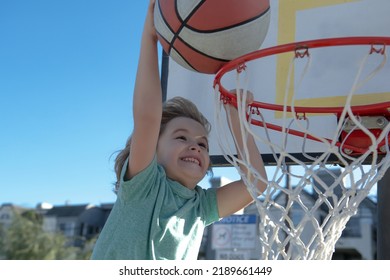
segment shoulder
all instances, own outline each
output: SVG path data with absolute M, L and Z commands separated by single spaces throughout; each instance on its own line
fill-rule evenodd
M 127 159 L 122 169 L 119 185 L 118 196 L 120 198 L 128 200 L 129 199 L 134 199 L 143 197 L 147 194 L 150 194 L 151 191 L 159 189 L 160 186 L 165 179 L 164 178 L 166 177 L 165 172 L 161 166 L 157 164 L 156 155 L 151 162 L 147 167 L 131 178 L 127 179 L 125 177 L 126 172 L 129 163 Z
M 206 225 L 208 225 L 220 219 L 218 208 L 217 197 L 217 190 L 216 188 L 212 188 L 204 189 L 200 186 L 196 186 L 195 191 L 198 193 L 201 207 L 203 212 L 203 217 L 204 215 Z
M 207 189 L 200 187 L 202 186 L 197 185 L 194 190 L 197 193 L 202 197 L 207 197 L 211 198 L 216 199 L 217 193 L 217 189 L 215 188 L 207 188 Z

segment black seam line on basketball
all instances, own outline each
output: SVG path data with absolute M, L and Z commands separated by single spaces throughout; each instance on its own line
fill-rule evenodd
M 178 52 L 178 50 L 173 47 L 173 48 L 180 57 L 183 60 L 193 69 L 196 71 L 200 72 L 200 70 L 195 67 L 193 67 L 195 66 L 186 59 L 182 56 L 180 52 Z M 228 62 L 228 60 L 223 60 L 211 57 L 212 56 L 204 55 L 210 58 L 214 58 L 212 59 L 223 62 Z
M 246 20 L 233 25 L 221 28 L 210 30 L 200 30 L 187 25 L 185 27 L 192 31 L 196 31 L 197 33 L 201 33 L 205 34 L 218 32 L 226 30 L 237 27 L 238 26 L 244 25 L 253 21 L 254 21 L 263 16 L 270 11 L 270 8 L 269 8 L 261 14 L 257 16 Z
M 205 0 L 203 0 L 198 3 L 198 4 L 185 19 L 182 19 L 180 15 L 177 6 L 178 8 L 178 0 L 175 0 L 175 12 L 178 19 L 181 20 L 181 25 L 177 31 L 178 32 L 173 32 L 174 34 L 174 36 L 170 44 L 169 51 L 170 54 L 172 48 L 173 48 L 174 43 L 179 36 L 180 33 L 185 26 L 186 28 L 186 25 L 187 23 L 194 13 L 196 13 L 199 8 L 207 1 Z
M 194 51 L 198 53 L 203 55 L 204 56 L 223 63 L 229 62 L 231 60 L 227 60 L 214 57 L 206 54 L 192 47 L 192 46 L 181 40 L 180 40 L 181 42 Z M 173 46 L 172 45 L 172 49 L 174 49 L 179 56 L 192 68 L 199 72 L 199 70 L 195 67 L 194 67 L 192 63 L 191 63 L 181 55 L 181 52 Z
M 172 33 L 173 34 L 175 34 L 174 30 L 171 27 L 168 23 L 168 22 L 164 16 L 165 15 L 161 12 L 161 8 L 160 1 L 157 1 L 159 8 L 161 17 L 165 24 Z M 156 31 L 164 40 L 168 43 L 169 47 L 167 51 L 167 53 L 169 56 L 171 51 L 172 45 L 166 38 Z
M 184 58 L 181 54 L 181 53 L 177 51 L 177 48 L 176 50 L 173 46 L 172 49 L 176 51 L 177 55 L 184 61 L 185 61 L 187 65 L 189 65 L 193 70 L 194 68 L 194 70 L 199 72 L 199 70 L 198 70 L 194 67 L 193 66 L 190 62 L 189 64 L 189 61 Z
M 179 38 L 180 41 L 188 47 L 194 51 L 198 53 L 203 55 L 204 56 L 218 61 L 225 62 L 229 62 L 230 60 L 223 59 L 215 57 L 214 57 L 203 52 L 195 48 Z M 177 49 L 173 47 L 176 51 L 176 52 L 180 53 Z
M 156 32 L 160 37 L 162 39 L 169 45 L 170 44 L 168 40 L 168 39 L 165 38 L 161 33 L 156 30 Z

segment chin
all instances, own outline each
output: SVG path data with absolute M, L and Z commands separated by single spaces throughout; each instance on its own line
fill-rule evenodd
M 195 188 L 198 184 L 203 178 L 203 176 L 201 179 L 197 178 L 193 178 L 193 180 L 188 180 L 188 178 L 187 176 L 185 180 L 179 180 L 181 179 L 174 180 L 178 182 L 189 189 L 195 189 Z

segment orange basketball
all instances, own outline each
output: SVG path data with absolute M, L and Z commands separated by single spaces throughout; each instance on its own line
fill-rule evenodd
M 154 21 L 159 40 L 165 51 L 170 57 L 185 68 L 203 73 L 216 73 L 224 63 L 245 54 L 259 49 L 266 35 L 270 20 L 270 0 L 156 0 Z

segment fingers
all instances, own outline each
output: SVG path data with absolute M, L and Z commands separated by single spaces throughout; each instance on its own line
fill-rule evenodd
M 154 23 L 154 14 L 155 0 L 150 0 L 147 14 L 144 26 L 144 32 L 149 35 L 156 41 L 157 41 L 157 35 Z
M 240 89 L 239 92 L 239 97 L 242 102 L 242 100 L 246 93 L 246 97 L 245 104 L 247 106 L 254 102 L 254 96 L 252 92 L 248 90 L 245 93 L 243 89 Z M 237 89 L 233 89 L 233 90 L 228 91 L 235 95 L 237 94 Z

